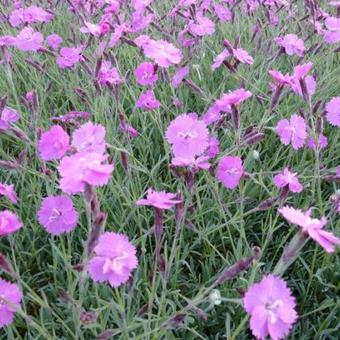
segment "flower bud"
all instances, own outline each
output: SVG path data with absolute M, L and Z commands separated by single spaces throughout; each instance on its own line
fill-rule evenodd
M 222 302 L 221 294 L 219 290 L 217 289 L 213 289 L 209 295 L 209 299 L 212 304 L 215 305 L 220 305 Z

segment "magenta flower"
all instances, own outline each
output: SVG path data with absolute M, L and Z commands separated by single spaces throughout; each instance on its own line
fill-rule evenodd
M 106 131 L 103 125 L 87 122 L 73 132 L 72 139 L 72 146 L 74 146 L 78 152 L 95 152 L 99 154 L 104 154 L 106 149 L 106 143 L 105 139 Z
M 84 152 L 81 152 L 62 159 L 58 168 L 60 175 L 61 175 L 60 186 L 64 193 L 75 194 L 84 191 L 85 183 L 95 186 L 102 186 L 107 184 L 114 168 L 112 164 L 103 164 L 103 162 L 107 160 L 107 156 L 93 152 L 88 153 Z
M 330 253 L 335 251 L 335 245 L 340 245 L 340 239 L 335 236 L 330 232 L 324 231 L 323 228 L 326 225 L 327 221 L 325 217 L 320 218 L 322 219 L 311 218 L 312 209 L 307 210 L 306 212 L 302 212 L 300 209 L 296 209 L 288 206 L 284 206 L 278 210 L 281 215 L 289 222 L 293 224 L 297 225 L 302 228 L 302 231 L 319 244 L 326 252 Z
M 218 121 L 222 118 L 221 114 L 221 110 L 217 104 L 215 103 L 213 103 L 209 108 L 207 112 L 203 115 L 202 119 L 207 126 L 208 126 L 213 123 Z M 229 113 L 230 111 L 230 106 L 229 104 L 227 108 L 224 109 L 228 110 Z
M 154 84 L 158 79 L 158 75 L 157 74 L 155 65 L 149 62 L 143 62 L 136 68 L 135 72 L 135 76 L 138 84 L 146 86 L 150 86 Z
M 247 51 L 241 48 L 235 48 L 237 49 L 233 49 L 233 55 L 235 59 L 242 63 L 248 64 L 251 65 L 254 63 L 254 60 Z
M 229 92 L 225 94 L 220 98 L 222 99 L 217 100 L 216 103 L 221 110 L 222 111 L 228 111 L 228 107 L 231 105 L 238 105 L 252 96 L 251 92 L 246 90 L 243 88 L 239 88 L 239 89 L 232 91 Z
M 42 44 L 44 39 L 42 34 L 40 32 L 36 32 L 30 27 L 26 27 L 22 29 L 22 30 L 17 36 L 15 39 L 14 45 L 21 50 L 25 52 L 32 51 L 38 51 L 41 47 L 42 49 Z
M 299 39 L 297 35 L 295 34 L 288 34 L 283 37 L 279 37 L 275 39 L 276 43 L 283 48 L 288 55 L 292 55 L 296 54 L 298 56 L 302 57 L 305 49 L 303 40 Z
M 219 19 L 220 21 L 224 22 L 231 21 L 232 19 L 232 13 L 229 8 L 226 7 L 220 4 L 216 4 L 215 6 L 214 4 L 214 10 L 216 15 Z
M 197 15 L 195 22 L 190 23 L 189 26 L 190 32 L 199 36 L 212 35 L 215 31 L 215 25 L 213 21 L 206 17 L 201 15 Z
M 166 138 L 168 142 L 172 145 L 172 150 L 175 157 L 187 158 L 190 159 L 196 156 L 200 155 L 205 151 L 209 144 L 209 133 L 205 123 L 197 119 L 197 116 L 186 114 L 182 114 L 173 120 L 168 127 L 166 133 Z
M 0 120 L 0 130 L 6 130 L 10 128 L 11 124 L 19 120 L 20 117 L 18 112 L 16 110 L 9 107 L 5 107 L 1 113 Z
M 47 36 L 46 40 L 49 47 L 55 50 L 59 48 L 60 44 L 64 41 L 63 40 L 58 34 L 52 34 L 48 36 Z
M 267 71 L 273 79 L 280 85 L 282 86 L 286 85 L 290 85 L 291 81 L 291 77 L 289 74 L 283 75 L 281 72 L 274 70 Z
M 173 77 L 171 82 L 171 86 L 174 88 L 178 88 L 181 83 L 185 77 L 189 74 L 189 70 L 190 70 L 188 65 L 177 69 L 176 72 Z
M 200 157 L 192 158 L 188 158 L 176 157 L 172 159 L 171 164 L 172 165 L 176 167 L 188 167 L 195 171 L 201 169 L 208 169 L 212 166 L 209 162 L 209 161 L 211 157 L 207 156 L 198 156 Z
M 147 110 L 154 110 L 159 108 L 160 107 L 160 103 L 156 98 L 152 90 L 149 90 L 144 93 L 141 94 L 137 101 L 136 106 L 137 108 L 141 108 Z
M 261 281 L 250 286 L 243 299 L 244 307 L 246 311 L 250 316 L 250 328 L 254 336 L 258 339 L 265 340 L 268 335 L 273 339 L 277 340 L 285 338 L 296 321 L 298 316 L 295 310 L 296 303 L 291 291 L 284 280 L 271 274 L 264 277 Z
M 279 121 L 276 127 L 276 131 L 280 138 L 281 143 L 285 145 L 292 145 L 293 149 L 297 150 L 305 145 L 305 140 L 307 136 L 305 120 L 303 118 L 293 113 L 289 120 L 285 119 Z
M 174 206 L 179 203 L 181 203 L 181 200 L 176 199 L 176 194 L 171 193 L 167 193 L 164 191 L 157 192 L 150 188 L 147 192 L 147 196 L 146 199 L 141 199 L 136 202 L 136 205 L 143 206 L 147 205 L 148 206 L 152 206 L 159 209 L 170 209 Z
M 68 196 L 64 195 L 58 196 L 50 196 L 44 199 L 41 205 L 41 207 L 38 213 L 38 218 L 40 223 L 46 230 L 48 232 L 54 235 L 59 235 L 63 233 L 72 231 L 76 227 L 78 220 L 78 215 L 73 205 L 72 200 Z
M 318 137 L 318 141 L 320 150 L 326 148 L 328 144 L 328 140 L 326 136 L 324 136 L 321 132 Z M 312 136 L 311 135 L 307 141 L 307 145 L 310 149 L 315 150 L 316 150 L 317 144 L 315 138 Z
M 219 149 L 219 141 L 216 137 L 212 136 L 209 138 L 209 142 L 208 149 L 207 148 L 206 153 L 209 158 L 213 158 L 218 154 L 220 150 Z
M 295 193 L 299 193 L 303 190 L 303 186 L 299 181 L 297 177 L 297 173 L 293 173 L 289 171 L 288 167 L 286 167 L 283 172 L 275 176 L 273 180 L 275 185 L 280 188 L 288 187 L 290 191 Z
M 87 34 L 90 34 L 94 36 L 95 37 L 99 37 L 101 33 L 101 27 L 100 25 L 89 23 L 91 22 L 84 21 L 84 26 L 80 28 L 80 32 Z
M 98 74 L 99 84 L 102 86 L 109 84 L 110 85 L 118 85 L 122 83 L 122 80 L 116 67 L 112 67 L 111 63 L 106 61 L 103 61 L 103 62 L 100 69 Z
M 309 75 L 307 75 L 304 80 L 305 82 L 307 91 L 310 96 L 314 94 L 316 90 L 316 82 L 313 76 Z M 293 91 L 298 95 L 302 97 L 303 97 L 303 91 L 301 87 L 300 81 L 298 81 L 293 77 L 291 80 L 291 84 L 290 84 Z
M 333 97 L 326 105 L 326 116 L 327 120 L 331 125 L 340 127 L 340 97 Z
M 229 189 L 235 189 L 239 184 L 241 178 L 244 172 L 241 157 L 227 156 L 220 160 L 217 168 L 216 175 L 217 179 L 222 182 L 225 187 Z
M 29 6 L 31 7 L 23 8 L 19 8 L 13 11 L 10 16 L 9 21 L 12 27 L 16 27 L 20 25 L 21 24 L 27 24 L 41 22 L 39 23 L 47 22 L 51 21 L 53 18 L 53 14 L 50 13 L 39 7 L 35 6 Z
M 144 52 L 146 56 L 154 60 L 160 67 L 164 67 L 167 68 L 173 64 L 179 64 L 182 58 L 182 52 L 172 44 L 164 40 L 159 40 L 157 41 L 150 39 L 148 41 L 144 42 L 143 47 Z
M 81 54 L 83 49 L 82 47 L 68 48 L 70 47 L 64 47 L 60 49 L 60 54 L 57 58 L 56 62 L 60 69 L 63 69 L 71 67 L 75 65 L 79 62 L 83 60 L 83 58 Z
M 22 228 L 22 224 L 20 221 L 18 216 L 14 213 L 8 210 L 5 210 L 0 212 L 0 236 L 3 236 L 14 232 Z
M 46 161 L 59 159 L 63 157 L 69 148 L 69 137 L 66 131 L 62 127 L 57 125 L 53 125 L 49 130 L 41 135 L 38 146 L 39 152 L 41 158 Z
M 211 66 L 212 71 L 214 71 L 222 65 L 226 58 L 230 56 L 230 54 L 227 49 L 224 49 L 221 53 L 216 56 L 212 65 Z
M 327 30 L 324 32 L 324 36 L 323 37 L 325 42 L 330 44 L 334 44 L 340 41 L 340 18 L 333 17 L 329 17 L 325 19 L 325 25 Z
M 0 182 L 0 196 L 2 196 L 6 197 L 13 203 L 17 203 L 17 195 L 13 184 L 9 185 L 5 184 Z
M 136 256 L 136 248 L 128 239 L 125 235 L 112 232 L 106 232 L 100 236 L 97 244 L 94 250 L 95 255 L 91 259 L 88 264 L 88 270 L 91 277 L 95 282 L 101 282 L 108 281 L 112 288 L 116 288 L 127 281 L 131 275 L 132 271 L 138 266 L 138 260 Z
M 0 329 L 11 324 L 14 319 L 15 312 L 20 309 L 20 304 L 22 297 L 22 293 L 17 285 L 6 281 L 0 278 Z

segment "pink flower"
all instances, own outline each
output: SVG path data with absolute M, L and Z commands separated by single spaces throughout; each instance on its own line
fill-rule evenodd
M 17 203 L 17 195 L 15 191 L 14 186 L 13 184 L 9 185 L 2 183 L 0 183 L 0 195 L 7 197 L 11 202 L 16 203 Z
M 116 67 L 112 67 L 112 63 L 105 61 L 103 61 L 103 62 L 100 69 L 98 75 L 99 83 L 102 87 L 108 84 L 111 85 L 118 85 L 122 83 L 122 80 Z
M 288 186 L 289 190 L 295 193 L 299 193 L 303 190 L 303 186 L 299 181 L 297 177 L 297 173 L 293 173 L 289 171 L 288 167 L 286 167 L 283 172 L 275 176 L 273 180 L 275 185 L 280 188 L 284 188 L 284 187 Z
M 139 132 L 133 127 L 131 125 L 124 123 L 126 122 L 121 122 L 119 126 L 119 129 L 124 132 L 128 134 L 130 138 L 135 138 L 139 136 Z
M 215 31 L 215 25 L 213 21 L 206 17 L 201 15 L 197 15 L 195 22 L 190 23 L 189 26 L 190 32 L 199 36 L 212 35 Z
M 325 42 L 330 44 L 334 44 L 340 41 L 340 18 L 331 17 L 327 17 L 325 21 L 325 25 L 327 29 L 324 33 L 324 40 Z
M 152 90 L 149 90 L 144 93 L 141 94 L 137 101 L 136 106 L 137 108 L 141 108 L 147 110 L 154 110 L 159 108 L 160 107 L 160 103 L 156 98 Z
M 188 167 L 194 170 L 204 169 L 208 169 L 212 166 L 211 165 L 208 160 L 212 157 L 206 156 L 201 156 L 197 157 L 189 158 L 176 157 L 172 159 L 171 164 L 172 165 L 178 167 Z
M 287 85 L 289 85 L 291 82 L 291 76 L 288 74 L 283 75 L 281 72 L 275 70 L 271 70 L 269 71 L 268 71 L 270 75 L 278 84 L 282 86 Z
M 211 136 L 209 139 L 209 143 L 208 148 L 206 151 L 207 156 L 210 158 L 214 158 L 219 152 L 219 140 L 215 137 Z
M 298 316 L 295 310 L 296 303 L 291 291 L 284 280 L 271 274 L 266 276 L 258 283 L 253 284 L 248 290 L 243 299 L 244 307 L 246 311 L 250 316 L 250 327 L 253 334 L 256 338 L 262 340 L 266 339 L 268 335 L 274 340 L 282 339 L 286 337 L 293 324 L 297 321 Z
M 66 131 L 62 127 L 57 125 L 53 125 L 48 131 L 42 134 L 40 138 L 38 147 L 40 156 L 43 160 L 47 161 L 52 160 L 59 159 L 63 157 L 69 148 L 69 137 Z
M 64 193 L 75 194 L 84 191 L 85 183 L 95 186 L 102 186 L 107 184 L 114 168 L 112 164 L 102 164 L 107 158 L 107 156 L 93 152 L 88 153 L 84 152 L 80 152 L 68 157 L 64 157 L 61 161 L 58 169 L 61 176 L 60 186 Z
M 9 107 L 5 107 L 1 113 L 0 120 L 0 130 L 6 130 L 10 128 L 11 124 L 19 120 L 20 117 L 18 112 L 16 110 Z
M 316 89 L 316 82 L 313 76 L 309 75 L 308 74 L 305 78 L 305 82 L 307 90 L 309 95 L 313 95 L 315 93 Z M 303 93 L 300 82 L 296 80 L 292 79 L 291 80 L 291 87 L 294 92 L 298 95 L 302 97 L 303 97 Z
M 73 132 L 72 139 L 72 146 L 74 146 L 78 152 L 95 152 L 99 154 L 104 154 L 106 147 L 106 143 L 105 138 L 106 132 L 104 126 L 90 122 L 84 124 L 79 128 Z
M 215 6 L 214 4 L 214 10 L 216 14 L 216 15 L 222 22 L 231 21 L 232 19 L 232 12 L 226 7 L 220 4 L 216 4 Z
M 164 191 L 157 192 L 150 188 L 147 192 L 147 195 L 146 199 L 141 199 L 136 202 L 136 205 L 143 206 L 152 206 L 159 209 L 170 209 L 175 205 L 182 202 L 181 201 L 181 200 L 176 199 L 176 194 L 171 193 L 167 193 Z
M 6 35 L 4 36 L 0 36 L 0 47 L 3 46 L 14 46 L 15 44 L 16 38 L 12 36 Z
M 283 37 L 279 37 L 275 39 L 276 43 L 280 46 L 284 48 L 286 53 L 289 55 L 297 54 L 295 55 L 302 57 L 305 49 L 303 40 L 299 39 L 297 35 L 295 34 L 288 34 Z
M 19 8 L 13 11 L 9 19 L 9 21 L 12 27 L 16 27 L 23 23 L 27 24 L 38 22 L 42 23 L 43 22 L 48 22 L 52 20 L 54 15 L 50 13 L 39 7 L 35 6 L 29 6 L 31 7 L 23 8 Z
M 101 33 L 101 27 L 100 25 L 89 23 L 91 22 L 84 21 L 84 26 L 80 28 L 80 32 L 87 34 L 90 34 L 94 36 L 95 37 L 99 37 Z
M 180 84 L 183 80 L 189 73 L 189 67 L 188 65 L 181 68 L 178 68 L 172 79 L 171 86 L 174 88 L 178 88 Z
M 172 150 L 175 156 L 175 157 L 188 158 L 192 158 L 200 155 L 205 151 L 208 146 L 209 142 L 209 133 L 205 123 L 203 121 L 199 121 L 197 118 L 192 115 L 186 114 L 182 114 L 176 118 L 172 121 L 167 129 L 166 134 L 166 138 L 168 142 L 172 145 Z
M 79 62 L 83 60 L 83 58 L 81 54 L 82 52 L 82 47 L 71 48 L 67 47 L 63 47 L 60 51 L 60 55 L 57 58 L 56 62 L 60 69 L 68 68 L 73 66 L 77 64 Z
M 326 225 L 327 221 L 325 217 L 320 218 L 322 219 L 311 218 L 311 209 L 303 213 L 300 209 L 294 209 L 293 207 L 285 206 L 278 210 L 281 215 L 289 222 L 293 224 L 297 225 L 303 229 L 301 230 L 305 233 L 320 245 L 325 251 L 330 253 L 335 251 L 335 245 L 340 245 L 340 240 L 330 232 L 324 231 L 323 228 Z
M 108 281 L 111 286 L 112 287 L 116 288 L 127 281 L 131 275 L 132 271 L 138 266 L 138 260 L 136 256 L 136 248 L 128 239 L 125 235 L 112 232 L 106 232 L 100 236 L 97 244 L 94 250 L 95 254 L 89 262 L 88 265 L 88 270 L 91 277 L 95 282 L 101 282 Z
M 14 213 L 8 210 L 5 210 L 0 212 L 0 236 L 3 236 L 14 232 L 22 228 L 22 224 L 20 221 L 18 216 Z
M 239 62 L 252 65 L 254 62 L 253 58 L 250 55 L 247 51 L 241 48 L 236 48 L 238 49 L 233 49 L 233 54 L 234 58 L 238 60 Z
M 291 120 L 285 119 L 279 121 L 276 127 L 276 132 L 279 136 L 282 144 L 287 145 L 292 144 L 293 149 L 297 150 L 305 145 L 305 140 L 307 136 L 305 120 L 303 118 L 295 114 L 293 114 L 290 119 Z
M 231 105 L 238 105 L 252 96 L 251 92 L 246 90 L 243 88 L 239 88 L 239 89 L 232 91 L 229 92 L 225 94 L 220 98 L 222 99 L 217 100 L 216 103 L 221 110 L 222 111 L 227 111 L 228 113 L 228 107 Z
M 244 172 L 241 157 L 227 156 L 222 158 L 219 162 L 216 173 L 216 176 L 219 181 L 222 182 L 225 187 L 229 189 L 235 189 L 239 184 L 241 178 Z
M 221 66 L 226 58 L 230 56 L 230 54 L 227 49 L 224 49 L 221 53 L 217 55 L 211 67 L 212 71 L 214 71 Z
M 60 45 L 63 41 L 63 39 L 57 34 L 52 34 L 48 36 L 47 36 L 46 40 L 49 47 L 53 49 L 58 49 Z
M 143 62 L 136 68 L 135 72 L 135 76 L 138 84 L 142 85 L 147 86 L 153 85 L 158 79 L 158 75 L 157 74 L 155 65 L 149 62 Z
M 40 223 L 46 230 L 48 232 L 54 235 L 59 235 L 63 233 L 72 231 L 76 227 L 78 220 L 78 215 L 73 205 L 72 200 L 68 196 L 64 195 L 58 196 L 50 196 L 44 199 L 41 205 L 41 207 L 38 213 L 38 218 Z
M 326 116 L 327 120 L 331 125 L 340 127 L 340 97 L 333 97 L 326 105 Z
M 328 140 L 327 137 L 322 134 L 319 134 L 318 138 L 319 146 L 320 150 L 326 148 L 328 144 Z M 307 142 L 308 147 L 313 150 L 316 150 L 316 145 L 317 145 L 315 140 L 314 137 L 310 136 Z
M 202 119 L 207 126 L 208 126 L 211 124 L 220 120 L 222 116 L 221 115 L 221 110 L 217 104 L 215 103 L 213 103 L 209 108 L 202 118 Z M 228 112 L 230 111 L 230 107 L 228 104 Z
M 18 286 L 18 285 L 8 282 L 0 278 L 0 329 L 11 324 L 14 319 L 15 312 L 20 309 L 20 303 L 22 298 L 22 294 Z
M 43 38 L 44 40 L 43 35 L 39 32 L 34 32 L 34 30 L 30 27 L 26 27 L 22 29 L 22 30 L 15 39 L 14 45 L 21 50 L 25 52 L 32 51 L 38 51 L 41 47 L 42 49 Z
M 164 40 L 159 40 L 157 41 L 150 39 L 142 45 L 145 55 L 150 58 L 154 60 L 160 67 L 164 67 L 167 68 L 173 64 L 179 64 L 182 58 L 182 52 L 172 44 Z

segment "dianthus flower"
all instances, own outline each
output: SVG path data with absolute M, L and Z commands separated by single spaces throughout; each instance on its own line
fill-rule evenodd
M 22 293 L 17 285 L 6 281 L 0 278 L 0 329 L 11 324 L 14 319 L 15 312 L 20 309 L 20 304 L 22 297 Z
M 298 56 L 302 57 L 305 49 L 303 40 L 298 38 L 299 37 L 295 34 L 288 34 L 283 37 L 279 37 L 275 39 L 276 43 L 280 46 L 285 50 L 286 54 L 291 55 L 295 54 Z
M 264 277 L 261 281 L 250 286 L 243 299 L 244 307 L 246 311 L 250 316 L 250 328 L 254 336 L 258 339 L 264 340 L 269 335 L 273 340 L 277 340 L 285 338 L 296 321 L 298 316 L 295 310 L 296 303 L 291 291 L 284 280 L 271 274 Z
M 20 221 L 18 216 L 14 213 L 8 210 L 3 210 L 5 211 L 0 211 L 0 236 L 3 236 L 14 232 L 22 228 L 22 224 Z
M 217 179 L 228 189 L 235 189 L 239 184 L 241 178 L 244 172 L 241 157 L 227 156 L 220 160 L 217 168 L 216 175 Z
M 144 93 L 141 94 L 137 101 L 136 106 L 137 108 L 141 108 L 147 110 L 154 110 L 159 108 L 160 107 L 160 103 L 156 98 L 152 90 L 149 90 Z
M 83 60 L 83 58 L 81 54 L 83 49 L 82 47 L 68 48 L 70 47 L 62 47 L 60 51 L 60 55 L 58 56 L 56 61 L 58 66 L 62 69 L 71 67 L 75 65 L 79 62 Z
M 100 236 L 97 244 L 94 250 L 95 255 L 91 259 L 88 264 L 88 270 L 91 277 L 95 282 L 101 282 L 108 281 L 111 287 L 117 288 L 128 280 L 132 272 L 138 265 L 138 260 L 136 256 L 136 248 L 128 239 L 125 235 L 112 232 L 106 232 Z
M 13 184 L 9 185 L 5 184 L 0 182 L 0 196 L 2 196 L 6 197 L 13 203 L 17 203 L 17 195 Z
M 111 63 L 106 61 L 104 61 L 101 66 L 98 75 L 99 84 L 102 86 L 109 84 L 110 85 L 118 85 L 122 83 L 122 80 L 116 67 L 113 67 Z
M 189 67 L 188 65 L 177 69 L 176 72 L 173 77 L 171 82 L 171 86 L 174 88 L 178 88 L 181 83 L 185 77 L 189 74 Z
M 145 86 L 149 86 L 154 84 L 158 79 L 158 75 L 157 74 L 155 65 L 149 62 L 142 62 L 135 70 L 135 76 L 138 84 Z
M 340 97 L 333 97 L 326 105 L 326 116 L 327 120 L 331 125 L 340 127 Z
M 323 217 L 320 219 L 312 218 L 311 215 L 312 209 L 307 210 L 306 212 L 302 212 L 300 209 L 296 209 L 288 206 L 284 206 L 278 210 L 281 215 L 289 222 L 293 224 L 297 225 L 302 228 L 302 231 L 319 244 L 325 251 L 330 253 L 335 251 L 335 245 L 340 245 L 340 239 L 338 238 L 330 232 L 323 230 L 323 227 L 326 225 L 327 221 L 325 217 Z
M 38 51 L 41 47 L 42 49 L 43 38 L 44 40 L 43 36 L 40 32 L 36 32 L 30 27 L 26 27 L 22 29 L 22 30 L 16 37 L 14 42 L 14 46 L 25 52 L 32 51 Z
M 201 15 L 197 15 L 195 22 L 193 22 L 189 23 L 189 28 L 190 32 L 199 36 L 212 35 L 215 31 L 215 25 L 213 21 L 206 17 Z
M 43 160 L 49 161 L 50 160 L 54 160 L 62 158 L 69 149 L 69 136 L 65 130 L 59 125 L 53 125 L 48 131 L 43 133 L 40 138 L 38 147 L 40 156 Z
M 219 19 L 219 20 L 223 22 L 230 21 L 232 20 L 232 13 L 229 8 L 226 7 L 221 4 L 217 4 L 215 5 L 214 6 L 214 10 L 216 15 Z
M 245 50 L 241 48 L 235 48 L 237 49 L 233 49 L 233 55 L 235 59 L 242 63 L 248 64 L 251 65 L 254 63 L 254 60 L 249 53 Z
M 49 47 L 53 49 L 58 49 L 60 45 L 63 41 L 63 39 L 57 34 L 52 34 L 48 36 L 47 36 L 46 40 Z
M 340 41 L 340 18 L 330 17 L 329 17 L 325 19 L 325 25 L 327 30 L 324 32 L 324 36 L 323 37 L 325 42 L 330 44 L 334 44 Z
M 182 114 L 176 118 L 172 121 L 167 129 L 166 134 L 166 138 L 168 142 L 172 145 L 172 150 L 175 157 L 187 158 L 190 159 L 196 156 L 200 155 L 205 151 L 208 146 L 209 142 L 209 133 L 205 123 L 197 119 L 197 116 L 186 114 Z
M 10 128 L 11 124 L 19 120 L 20 117 L 17 111 L 16 110 L 9 107 L 5 107 L 1 113 L 0 118 L 0 130 L 6 130 Z
M 225 94 L 220 99 L 215 102 L 222 111 L 227 111 L 228 106 L 234 105 L 238 105 L 252 96 L 251 92 L 246 90 L 243 88 L 239 88 L 239 89 L 232 91 L 229 92 Z
M 211 66 L 212 71 L 214 71 L 221 66 L 226 58 L 230 56 L 230 54 L 228 50 L 226 49 L 224 49 L 221 53 L 216 56 L 214 60 L 212 65 Z
M 43 22 L 48 22 L 52 20 L 54 15 L 50 13 L 39 7 L 35 6 L 29 6 L 31 7 L 23 8 L 19 8 L 13 11 L 9 17 L 9 21 L 12 27 L 16 27 L 20 25 L 21 24 L 29 24 L 38 22 L 42 23 Z
M 319 148 L 320 150 L 326 148 L 328 144 L 328 140 L 326 136 L 324 136 L 321 132 L 318 136 L 318 140 Z M 315 138 L 312 136 L 310 136 L 307 141 L 307 145 L 310 149 L 315 150 L 316 150 L 317 144 Z
M 163 191 L 158 192 L 150 188 L 147 192 L 147 196 L 146 199 L 141 199 L 136 202 L 136 205 L 143 206 L 147 205 L 148 206 L 152 206 L 159 209 L 170 209 L 177 204 L 182 202 L 180 200 L 176 199 L 176 194 L 171 193 L 167 193 Z
M 307 136 L 305 120 L 303 118 L 293 113 L 289 120 L 285 119 L 279 121 L 276 127 L 276 131 L 280 138 L 281 143 L 285 145 L 292 145 L 293 149 L 297 150 L 305 145 L 305 140 Z
M 48 232 L 54 235 L 59 235 L 65 232 L 69 232 L 75 228 L 77 224 L 78 219 L 78 215 L 73 205 L 72 200 L 68 196 L 64 195 L 57 196 L 50 196 L 44 199 L 41 205 L 41 207 L 38 213 L 38 218 L 40 223 L 46 230 Z
M 84 26 L 80 28 L 80 32 L 87 34 L 90 34 L 94 36 L 95 37 L 99 37 L 101 33 L 101 26 L 97 24 L 93 24 L 89 22 L 85 21 L 84 22 Z
M 280 188 L 288 187 L 290 191 L 295 193 L 299 193 L 303 190 L 303 186 L 299 181 L 297 177 L 297 173 L 293 173 L 289 171 L 288 167 L 286 167 L 283 171 L 283 172 L 275 176 L 273 180 L 275 185 Z

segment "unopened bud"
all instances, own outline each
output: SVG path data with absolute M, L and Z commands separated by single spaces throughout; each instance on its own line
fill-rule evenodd
M 217 289 L 213 289 L 209 295 L 209 299 L 212 304 L 215 305 L 220 305 L 222 303 L 222 299 L 220 291 Z

